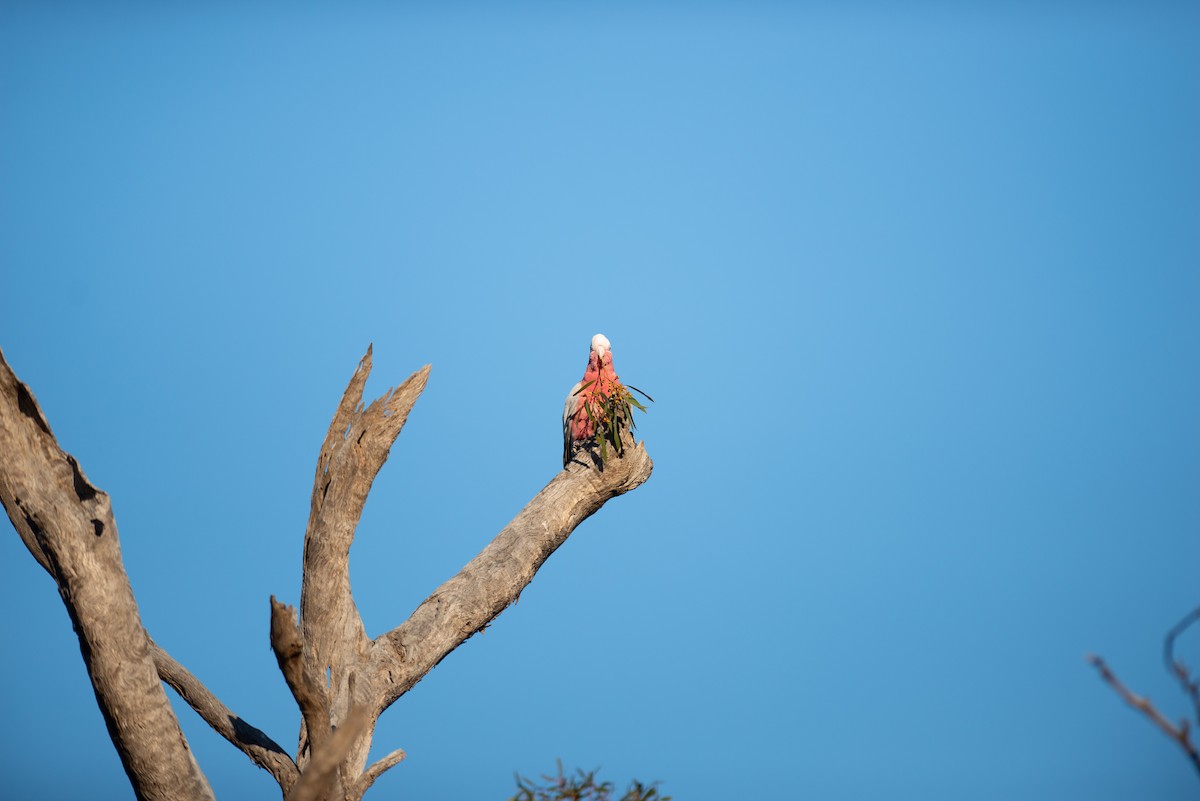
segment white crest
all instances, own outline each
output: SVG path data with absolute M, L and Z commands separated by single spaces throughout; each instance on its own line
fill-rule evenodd
M 602 357 L 607 352 L 611 351 L 611 345 L 608 339 L 602 334 L 598 334 L 594 335 L 591 341 L 591 351 L 598 353 Z

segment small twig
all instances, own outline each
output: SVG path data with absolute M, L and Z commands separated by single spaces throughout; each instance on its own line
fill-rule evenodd
M 1141 712 L 1165 733 L 1180 744 L 1198 772 L 1200 772 L 1200 754 L 1190 739 L 1190 726 L 1185 718 L 1178 727 L 1164 717 L 1153 705 L 1148 698 L 1136 695 L 1127 688 L 1112 672 L 1101 657 L 1089 654 L 1087 658 L 1088 662 L 1097 668 L 1103 680 L 1128 704 Z
M 1193 679 L 1184 663 L 1176 659 L 1174 655 L 1174 644 L 1176 639 L 1189 627 L 1200 620 L 1200 606 L 1185 616 L 1170 630 L 1166 636 L 1164 644 L 1164 659 L 1168 672 L 1177 679 L 1192 702 L 1197 722 L 1200 723 L 1200 679 Z
M 406 758 L 406 752 L 401 749 L 397 749 L 371 764 L 360 777 L 354 789 L 352 798 L 360 799 L 379 777 L 386 771 Z

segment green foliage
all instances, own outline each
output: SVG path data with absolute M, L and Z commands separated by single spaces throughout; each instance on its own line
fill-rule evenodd
M 596 782 L 596 771 L 585 772 L 581 768 L 572 776 L 565 776 L 561 760 L 557 760 L 557 773 L 553 775 L 543 775 L 541 778 L 545 784 L 539 784 L 527 778 L 516 775 L 518 791 L 509 801 L 671 801 L 671 796 L 660 795 L 657 782 L 647 785 L 636 780 L 632 781 L 624 794 L 618 798 L 613 795 L 615 791 L 612 781 Z
M 650 402 L 654 402 L 650 396 L 638 389 L 625 386 L 618 380 L 610 383 L 606 392 L 603 380 L 597 392 L 584 394 L 583 408 L 595 430 L 593 440 L 595 448 L 599 450 L 602 463 L 607 461 L 610 449 L 617 458 L 623 455 L 622 433 L 627 430 L 633 432 L 636 428 L 633 413 L 634 407 L 645 414 L 647 408 L 635 398 L 630 389 L 639 393 Z M 596 381 L 589 381 L 579 388 L 578 393 L 583 393 Z

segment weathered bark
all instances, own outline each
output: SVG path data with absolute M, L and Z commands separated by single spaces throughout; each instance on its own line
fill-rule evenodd
M 309 749 L 316 751 L 321 749 L 332 731 L 330 724 L 331 712 L 327 689 L 303 657 L 304 640 L 295 618 L 295 611 L 292 607 L 281 604 L 271 596 L 271 611 L 270 641 L 277 658 L 279 667 L 300 709 L 304 726 L 308 736 Z
M 306 716 L 297 761 L 303 770 L 310 748 L 317 749 L 319 739 L 341 723 L 354 705 L 376 706 L 370 695 L 370 679 L 356 675 L 369 642 L 351 593 L 349 575 L 349 552 L 369 491 L 429 377 L 428 364 L 397 387 L 363 408 L 363 390 L 372 365 L 372 348 L 368 348 L 344 393 L 326 435 L 317 462 L 307 528 L 305 536 L 300 622 L 306 674 L 319 677 L 328 692 L 329 711 L 319 725 Z M 363 770 L 369 751 L 377 710 L 349 750 L 347 774 L 356 778 Z
M 0 497 L 11 521 L 33 556 L 53 576 L 78 636 L 84 661 L 107 727 L 137 797 L 146 800 L 212 799 L 212 793 L 190 750 L 164 691 L 123 563 L 109 496 L 90 483 L 74 458 L 60 449 L 40 408 L 28 387 L 19 381 L 0 352 Z
M 428 365 L 364 409 L 361 394 L 372 365 L 369 348 L 343 395 L 319 454 L 305 539 L 299 622 L 294 609 L 271 598 L 271 645 L 303 716 L 299 744 L 294 761 L 268 736 L 238 718 L 143 632 L 123 570 L 107 497 L 89 484 L 73 459 L 61 452 L 32 396 L 3 363 L 0 410 L 0 452 L 17 456 L 0 461 L 0 498 L 33 556 L 54 576 L 76 624 L 93 682 L 115 670 L 139 672 L 137 688 L 97 683 L 97 695 L 139 798 L 211 798 L 166 700 L 158 676 L 168 683 L 217 731 L 275 777 L 288 801 L 357 801 L 383 772 L 406 758 L 399 748 L 366 768 L 374 726 L 378 716 L 454 649 L 515 601 L 543 563 L 579 524 L 607 501 L 644 483 L 654 467 L 643 447 L 626 434 L 624 455 L 602 464 L 574 461 L 554 478 L 481 553 L 437 589 L 400 626 L 372 640 L 367 637 L 350 591 L 348 554 L 369 490 L 427 381 Z

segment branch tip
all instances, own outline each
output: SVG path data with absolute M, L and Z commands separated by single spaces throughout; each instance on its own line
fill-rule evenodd
M 1190 727 L 1186 725 L 1177 727 L 1161 714 L 1148 698 L 1135 694 L 1119 680 L 1100 657 L 1089 654 L 1089 660 L 1099 671 L 1103 680 L 1129 705 L 1144 714 L 1147 719 L 1169 737 L 1178 743 L 1198 772 L 1200 772 L 1200 753 L 1190 739 Z
M 398 764 L 406 758 L 406 752 L 402 749 L 396 749 L 369 766 L 359 779 L 354 789 L 353 798 L 361 798 L 365 793 L 383 773 Z

